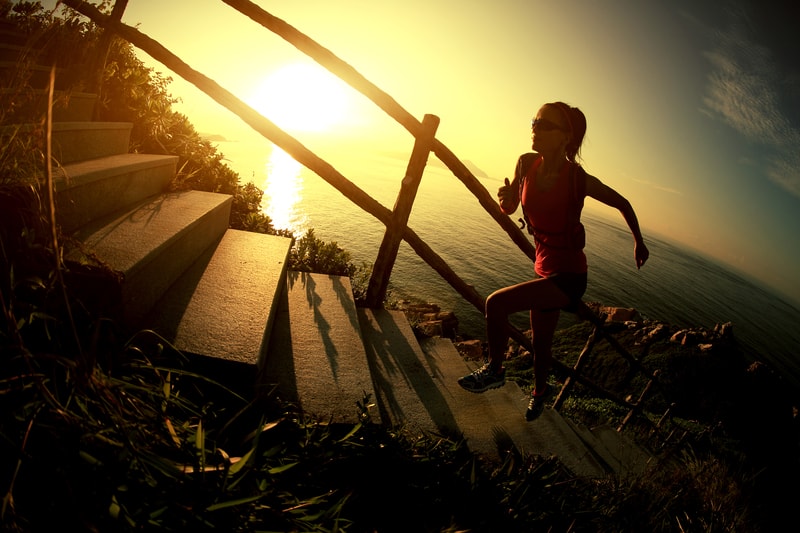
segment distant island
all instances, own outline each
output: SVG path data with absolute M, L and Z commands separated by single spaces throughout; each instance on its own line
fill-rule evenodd
M 212 134 L 200 133 L 199 135 L 205 140 L 212 142 L 233 142 L 219 134 Z

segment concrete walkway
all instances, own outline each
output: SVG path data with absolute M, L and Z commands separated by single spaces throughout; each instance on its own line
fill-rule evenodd
M 521 453 L 558 457 L 576 476 L 603 477 L 617 471 L 640 471 L 645 465 L 647 456 L 621 439 L 616 455 L 627 452 L 624 469 L 620 460 L 609 461 L 613 454 L 605 456 L 586 443 L 595 438 L 590 431 L 576 428 L 550 408 L 536 421 L 527 422 L 524 417 L 528 398 L 514 382 L 508 382 L 504 387 L 479 394 L 470 393 L 457 386 L 457 379 L 474 369 L 460 355 L 450 340 L 441 338 L 417 339 L 403 312 L 355 308 L 348 278 L 315 274 L 290 272 L 268 352 L 261 369 L 260 387 L 275 388 L 278 395 L 295 403 L 308 415 L 323 421 L 356 423 L 363 410 L 357 405 L 369 397 L 376 406 L 370 411 L 370 420 L 417 434 L 440 435 L 458 439 L 463 438 L 471 451 L 495 458 L 501 457 L 512 444 Z

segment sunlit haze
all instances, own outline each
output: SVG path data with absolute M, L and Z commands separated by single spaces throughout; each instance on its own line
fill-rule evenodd
M 348 86 L 331 73 L 314 63 L 306 63 L 292 62 L 268 74 L 246 100 L 249 105 L 272 120 L 281 128 L 291 133 L 307 131 L 322 132 L 332 132 L 332 128 L 341 126 L 351 112 L 348 105 Z
M 427 112 L 441 117 L 437 138 L 487 176 L 490 190 L 511 174 L 518 155 L 530 149 L 530 120 L 542 103 L 560 99 L 583 110 L 589 123 L 582 155 L 585 168 L 628 198 L 637 210 L 645 235 L 658 235 L 711 256 L 775 288 L 800 303 L 800 149 L 800 65 L 800 45 L 793 32 L 800 15 L 797 4 L 728 0 L 718 2 L 609 0 L 517 1 L 343 0 L 261 1 L 255 3 L 319 42 L 390 95 L 420 121 Z M 131 0 L 122 18 L 261 111 L 334 166 L 354 168 L 365 149 L 410 153 L 414 139 L 360 94 L 307 70 L 309 61 L 299 50 L 217 0 Z M 248 143 L 260 138 L 232 114 L 141 52 L 146 64 L 174 78 L 169 90 L 182 100 L 176 109 L 188 116 L 200 132 Z M 615 215 L 589 201 L 586 208 Z M 230 164 L 246 179 L 252 171 Z

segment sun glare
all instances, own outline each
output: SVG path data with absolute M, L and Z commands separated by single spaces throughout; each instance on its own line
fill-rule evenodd
M 318 65 L 312 64 L 295 63 L 284 66 L 267 76 L 250 98 L 250 105 L 285 130 L 317 132 L 325 131 L 342 122 L 346 118 L 348 111 L 347 85 L 335 76 Z
M 277 229 L 284 229 L 299 233 L 306 221 L 305 216 L 297 210 L 297 204 L 301 201 L 303 186 L 301 171 L 302 166 L 281 149 L 275 145 L 267 163 L 266 174 L 266 180 L 263 188 L 262 209 L 270 218 L 273 226 Z

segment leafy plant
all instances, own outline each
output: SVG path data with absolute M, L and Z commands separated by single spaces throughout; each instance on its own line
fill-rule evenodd
M 325 242 L 315 236 L 313 229 L 309 229 L 295 244 L 290 253 L 290 264 L 292 269 L 300 271 L 321 273 L 334 275 L 349 276 L 358 269 L 352 262 L 349 253 L 343 249 L 335 242 Z
M 178 174 L 172 185 L 175 190 L 188 189 L 239 195 L 243 186 L 239 184 L 239 176 L 224 163 L 224 156 L 207 140 L 202 138 L 185 115 L 175 112 L 172 107 L 179 100 L 171 95 L 168 90 L 171 79 L 145 66 L 136 56 L 130 44 L 120 38 L 113 38 L 105 63 L 98 114 L 98 120 L 129 122 L 133 124 L 130 146 L 132 152 L 178 155 Z M 250 209 L 259 207 L 245 202 L 238 205 Z

